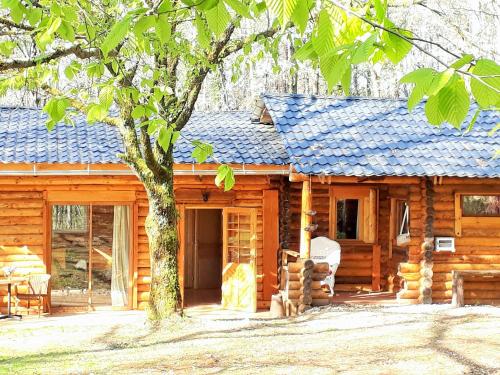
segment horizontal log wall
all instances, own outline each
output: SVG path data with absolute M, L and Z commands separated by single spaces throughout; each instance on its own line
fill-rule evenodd
M 148 212 L 147 196 L 141 183 L 133 176 L 27 176 L 25 177 L 0 177 L 0 266 L 13 265 L 17 267 L 15 275 L 23 275 L 46 272 L 45 262 L 47 237 L 44 216 L 44 192 L 77 192 L 83 201 L 90 201 L 97 197 L 101 200 L 105 199 L 107 192 L 115 192 L 122 191 L 131 193 L 135 200 L 127 203 L 133 203 L 137 217 L 133 219 L 137 225 L 136 236 L 134 242 L 134 274 L 135 280 L 133 300 L 136 307 L 142 309 L 146 307 L 149 296 L 150 276 L 148 242 L 144 226 L 145 218 Z M 271 302 L 263 299 L 263 234 L 262 215 L 263 189 L 279 189 L 279 177 L 270 178 L 266 176 L 238 176 L 235 188 L 230 193 L 221 193 L 214 185 L 213 176 L 175 176 L 175 188 L 179 193 L 178 204 L 197 206 L 210 205 L 214 207 L 250 207 L 257 208 L 257 308 L 267 308 Z M 4 288 L 0 288 L 0 306 L 5 306 Z M 203 195 L 208 193 L 208 202 L 203 201 Z
M 485 226 L 478 223 L 462 224 L 462 233 L 460 237 L 455 235 L 455 193 L 469 191 L 489 193 L 494 192 L 500 195 L 500 184 L 495 185 L 488 181 L 483 184 L 476 184 L 482 180 L 475 179 L 473 184 L 460 184 L 456 181 L 449 181 L 454 183 L 439 185 L 434 186 L 435 194 L 435 215 L 434 230 L 435 236 L 455 237 L 456 252 L 434 252 L 433 280 L 432 291 L 433 302 L 450 302 L 452 297 L 452 270 L 500 270 L 500 218 L 494 219 L 490 225 Z M 466 304 L 500 303 L 500 283 L 498 279 L 485 279 L 483 280 L 464 280 L 464 292 Z

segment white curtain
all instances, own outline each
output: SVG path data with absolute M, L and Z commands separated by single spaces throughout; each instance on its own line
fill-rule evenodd
M 128 302 L 127 299 L 129 272 L 129 248 L 130 244 L 129 213 L 129 206 L 115 206 L 114 209 L 113 235 L 112 252 L 112 273 L 111 290 L 112 306 L 127 306 Z

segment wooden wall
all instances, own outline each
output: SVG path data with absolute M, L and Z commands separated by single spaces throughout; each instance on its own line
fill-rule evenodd
M 478 179 L 465 181 L 461 179 L 445 179 L 442 185 L 435 185 L 435 215 L 434 230 L 435 236 L 455 237 L 456 252 L 434 252 L 434 257 L 432 294 L 434 302 L 450 302 L 452 294 L 451 270 L 500 270 L 500 218 L 491 218 L 490 223 L 486 225 L 479 223 L 462 223 L 462 231 L 461 236 L 455 236 L 455 220 L 458 216 L 455 212 L 455 193 L 464 193 L 468 192 L 481 193 L 493 193 L 500 194 L 500 185 L 491 183 L 492 181 Z M 484 279 L 474 283 L 465 281 L 464 286 L 465 304 L 488 303 L 500 304 L 500 278 L 498 279 Z
M 66 204 L 71 197 L 78 196 L 78 203 L 92 202 L 96 198 L 102 201 L 112 194 L 133 199 L 127 203 L 134 205 L 133 223 L 135 227 L 133 269 L 135 281 L 133 288 L 133 307 L 141 309 L 146 307 L 149 296 L 150 277 L 148 243 L 144 223 L 148 210 L 147 196 L 140 182 L 133 176 L 24 176 L 22 177 L 0 177 L 0 266 L 13 265 L 17 266 L 16 274 L 21 275 L 46 272 L 46 267 L 49 227 L 48 218 L 48 204 L 44 197 L 62 194 Z M 267 308 L 270 301 L 269 294 L 276 289 L 276 274 L 277 264 L 265 271 L 263 265 L 264 252 L 277 252 L 278 236 L 278 217 L 272 233 L 266 233 L 268 244 L 264 244 L 263 208 L 264 204 L 264 190 L 278 190 L 280 185 L 280 177 L 254 176 L 237 176 L 237 184 L 231 192 L 223 193 L 214 186 L 213 176 L 175 176 L 175 185 L 179 208 L 208 206 L 220 208 L 227 207 L 251 207 L 257 209 L 257 294 L 258 308 Z M 5 305 L 5 292 L 3 287 L 0 291 L 0 305 Z M 269 285 L 264 299 L 264 273 Z M 277 203 L 270 205 L 275 215 Z M 208 201 L 203 201 L 203 194 L 208 194 Z M 268 259 L 277 259 L 272 253 Z M 266 194 L 277 198 L 276 194 Z

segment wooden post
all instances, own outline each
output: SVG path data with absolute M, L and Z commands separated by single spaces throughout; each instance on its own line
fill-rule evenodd
M 264 301 L 271 301 L 271 296 L 278 291 L 278 279 L 277 274 L 279 242 L 279 207 L 278 190 L 264 190 L 263 193 L 263 295 Z
M 453 270 L 452 273 L 452 305 L 455 307 L 463 307 L 464 305 L 464 296 L 463 277 L 458 270 Z
M 302 194 L 301 198 L 302 202 L 301 219 L 300 251 L 300 257 L 303 259 L 310 259 L 311 235 L 310 226 L 312 223 L 312 216 L 309 214 L 312 209 L 312 203 L 311 184 L 310 180 L 304 180 L 302 187 Z
M 377 244 L 374 244 L 372 248 L 372 291 L 380 291 L 380 268 L 381 250 L 381 246 Z

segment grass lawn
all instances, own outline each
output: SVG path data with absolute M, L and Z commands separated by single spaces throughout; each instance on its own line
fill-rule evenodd
M 172 319 L 160 329 L 152 329 L 146 322 L 142 312 L 101 312 L 16 321 L 0 321 L 0 374 L 175 374 L 194 373 L 221 374 L 333 374 L 500 374 L 500 308 L 481 306 L 453 309 L 447 305 L 426 306 L 390 306 L 385 307 L 335 306 L 314 310 L 295 319 L 270 319 L 266 313 L 251 315 L 213 310 L 204 315 L 197 310 L 188 310 L 188 317 Z

